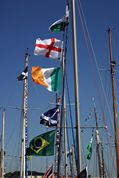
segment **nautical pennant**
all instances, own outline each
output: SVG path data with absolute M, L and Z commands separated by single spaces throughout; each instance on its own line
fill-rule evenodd
M 39 38 L 37 40 L 36 38 L 36 43 L 34 53 L 34 55 L 42 55 L 46 57 L 56 59 L 60 59 L 61 55 L 62 48 L 61 50 L 62 41 L 59 40 L 55 38 L 48 39 L 42 40 Z

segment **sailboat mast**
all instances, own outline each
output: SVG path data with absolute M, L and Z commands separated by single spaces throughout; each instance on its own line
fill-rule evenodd
M 80 145 L 81 147 L 80 136 L 80 118 L 79 107 L 80 109 L 79 100 L 79 93 L 78 78 L 78 65 L 77 50 L 77 42 L 76 38 L 77 40 L 76 33 L 76 21 L 75 6 L 75 0 L 71 0 L 72 16 L 72 35 L 73 41 L 72 39 L 73 43 L 73 55 L 74 59 L 73 57 L 74 65 L 74 78 L 75 100 L 75 107 L 76 123 L 76 136 L 77 152 L 77 158 L 76 162 L 77 170 L 77 176 L 80 172 L 81 168 L 81 150 Z
M 5 120 L 5 110 L 3 110 L 2 117 L 2 140 L 1 153 L 1 166 L 0 175 L 1 173 L 0 177 L 3 178 L 4 178 L 4 134 Z
M 67 133 L 66 128 L 67 130 L 66 126 L 67 128 L 66 115 L 66 95 L 64 94 L 65 95 L 64 98 L 64 145 L 65 159 L 65 178 L 68 178 L 68 173 L 67 175 L 68 171 L 68 167 L 66 166 L 68 166 L 67 161 Z
M 118 134 L 118 125 L 116 111 L 116 99 L 114 89 L 114 84 L 115 86 L 114 79 L 114 73 L 115 61 L 113 60 L 112 53 L 112 31 L 109 27 L 108 29 L 109 45 L 110 61 L 111 78 L 112 82 L 112 90 L 113 106 L 113 111 L 114 123 L 115 139 L 116 156 L 117 174 L 117 177 L 119 178 L 119 149 Z
M 104 167 L 105 169 L 104 164 L 104 159 L 103 146 L 101 142 L 101 149 L 102 161 L 102 167 L 101 165 L 102 169 L 102 178 L 105 178 L 105 171 Z
M 97 134 L 99 134 L 98 127 L 97 115 L 96 111 L 96 107 L 94 105 L 94 111 L 96 124 L 96 148 L 98 159 L 98 160 L 99 174 L 100 178 L 102 177 L 101 174 L 102 176 L 101 171 L 102 173 L 101 168 L 101 160 L 99 150 L 99 141 L 97 139 Z
M 26 148 L 28 143 L 27 142 L 27 107 L 28 91 L 28 82 L 27 77 L 24 81 L 24 85 L 23 88 L 24 86 L 23 95 L 23 119 L 22 124 L 23 122 L 22 139 L 22 149 L 21 162 L 20 177 L 21 178 L 25 178 L 26 175 L 26 178 L 27 178 L 28 175 L 26 174 L 28 173 L 27 168 L 28 170 L 27 165 L 27 156 L 25 155 L 26 153 Z M 25 68 L 28 67 L 28 56 L 29 56 L 27 52 L 26 51 L 25 58 Z

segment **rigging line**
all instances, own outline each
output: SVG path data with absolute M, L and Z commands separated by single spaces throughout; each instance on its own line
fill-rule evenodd
M 11 106 L 7 106 L 7 108 L 19 110 L 23 110 L 23 108 Z M 42 108 L 32 108 L 34 107 L 30 108 L 30 107 L 26 109 L 31 110 L 40 110 Z
M 87 37 L 85 30 L 86 32 L 84 24 L 85 25 L 84 21 L 83 23 L 82 12 L 83 14 L 82 9 L 80 6 L 81 6 L 79 2 L 78 6 L 78 10 L 81 22 L 83 30 L 85 42 L 86 42 L 86 45 L 89 57 L 91 57 L 89 58 L 93 59 L 91 58 L 92 54 L 90 51 L 89 44 L 88 46 L 88 41 L 86 35 Z M 98 86 L 96 91 L 98 91 L 98 89 L 99 91 Z M 100 99 L 102 97 L 99 97 L 99 101 Z M 94 83 L 96 80 L 95 78 Z M 98 92 L 99 94 L 101 93 L 99 92 Z M 95 76 L 94 74 L 93 76 Z M 96 86 L 98 85 L 94 85 Z M 81 9 L 81 10 L 80 11 L 80 9 Z
M 15 128 L 16 129 L 13 129 L 11 134 L 12 136 L 12 137 L 10 136 L 9 137 L 10 139 L 7 140 L 11 141 L 11 138 L 13 137 L 13 135 L 15 132 L 17 130 L 19 131 L 18 135 L 19 135 L 17 138 L 17 133 L 16 135 L 17 139 L 16 137 L 17 142 L 14 142 L 18 144 L 14 147 L 14 151 L 12 150 L 15 154 L 16 151 L 16 154 L 19 154 L 20 150 L 20 133 L 21 129 L 18 129 L 15 127 L 19 125 L 20 125 L 21 128 L 20 120 L 22 119 L 18 119 L 17 121 L 19 121 L 19 124 L 15 124 L 14 122 Z M 12 159 L 10 162 L 9 160 L 9 166 L 13 166 L 14 162 Z M 19 167 L 16 165 L 19 163 L 15 164 L 15 166 Z M 10 145 L 8 143 L 7 141 L 7 145 Z M 21 118 L 21 117 L 20 116 L 20 118 Z M 18 160 L 18 162 L 19 162 L 19 161 Z M 17 169 L 18 169 L 18 168 L 17 167 Z
M 98 65 L 95 53 L 93 47 L 89 32 L 87 26 L 86 22 L 82 8 L 80 0 L 78 0 L 78 1 L 80 5 L 82 14 L 84 21 L 85 26 L 87 33 L 90 44 L 92 51 L 95 63 L 99 77 L 101 84 L 101 86 L 103 91 L 104 97 L 109 111 L 110 117 L 111 119 L 112 117 L 112 115 L 110 107 L 107 99 L 103 84 L 101 77 L 101 76 Z M 112 126 L 113 126 L 112 120 L 110 119 Z
M 71 154 L 69 154 L 69 157 L 70 169 L 72 177 L 73 178 L 72 165 L 73 164 L 71 160 Z M 70 147 L 69 137 L 68 133 L 68 129 L 66 127 L 67 138 L 68 148 L 69 152 L 71 148 Z M 67 119 L 66 121 L 66 126 L 67 124 Z
M 74 150 L 75 160 L 77 160 L 76 149 L 75 138 L 73 126 L 73 120 L 72 113 L 70 105 L 70 97 L 68 84 L 67 75 L 66 76 L 66 84 L 67 90 L 68 100 L 69 106 L 70 116 L 71 126 L 72 130 L 72 134 L 74 146 Z
M 113 172 L 114 169 L 116 172 L 116 164 L 112 164 L 114 165 L 111 165 L 111 169 L 110 173 Z M 107 166 L 106 162 L 104 162 L 104 165 L 106 166 L 104 166 L 106 170 L 106 171 L 109 175 L 109 172 L 107 168 L 108 167 L 110 166 Z M 112 150 L 111 153 L 111 160 L 114 162 L 112 163 L 116 162 L 114 160 L 114 156 L 112 154 Z M 103 145 L 103 149 L 106 154 L 107 150 Z M 108 161 L 109 164 L 111 162 L 109 161 Z M 111 145 L 110 148 L 111 150 Z M 110 160 L 110 158 L 108 159 Z M 109 149 L 109 151 L 110 151 L 110 150 Z M 108 153 L 109 153 L 109 152 L 108 151 Z
M 104 113 L 102 118 L 105 129 L 106 135 L 108 142 L 112 142 L 113 140 L 111 139 L 113 139 L 111 135 L 108 130 L 108 127 L 107 127 L 105 118 Z M 108 149 L 110 153 L 111 154 L 109 154 L 112 160 L 114 160 L 114 158 L 112 152 L 112 148 L 110 144 L 109 143 Z M 116 165 L 114 163 L 113 167 L 114 165 L 114 169 Z M 116 169 L 115 168 L 115 170 L 116 170 Z

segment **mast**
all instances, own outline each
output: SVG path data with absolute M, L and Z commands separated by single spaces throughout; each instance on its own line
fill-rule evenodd
M 23 91 L 24 89 L 23 94 L 23 115 L 22 128 L 23 126 L 22 131 L 22 148 L 21 155 L 22 153 L 21 158 L 20 173 L 20 178 L 25 178 L 25 174 L 26 176 L 26 178 L 27 178 L 28 171 L 27 168 L 28 170 L 27 163 L 27 156 L 25 155 L 26 153 L 26 148 L 28 143 L 27 138 L 27 106 L 28 90 L 28 83 L 27 76 L 24 80 L 24 86 L 22 87 L 24 87 Z M 28 52 L 26 52 L 25 57 L 25 68 L 28 67 L 28 56 L 29 58 Z
M 5 120 L 5 110 L 3 110 L 2 117 L 2 140 L 1 153 L 1 158 L 0 162 L 1 160 L 1 165 L 0 170 L 1 168 L 0 173 L 0 177 L 3 178 L 4 178 L 4 152 L 5 154 L 4 149 L 4 134 Z
M 112 31 L 109 27 L 108 29 L 109 45 L 110 62 L 111 77 L 112 83 L 112 91 L 113 107 L 113 113 L 114 123 L 115 139 L 116 156 L 117 174 L 117 178 L 119 178 L 119 149 L 118 134 L 118 125 L 116 111 L 116 98 L 114 90 L 115 85 L 114 80 L 114 73 L 115 61 L 113 60 L 112 53 Z
M 75 6 L 75 0 L 71 0 L 71 6 L 72 10 L 71 8 L 72 14 L 72 35 L 73 41 L 72 39 L 73 43 L 73 53 L 74 59 L 73 57 L 74 65 L 74 78 L 75 100 L 75 109 L 76 125 L 76 136 L 77 152 L 77 158 L 76 162 L 77 170 L 77 175 L 79 175 L 81 168 L 81 150 L 80 145 L 81 147 L 80 136 L 80 118 L 79 107 L 80 109 L 79 100 L 79 94 L 78 79 L 78 65 L 77 50 L 77 42 L 76 38 L 77 40 L 76 33 L 76 21 Z
M 97 117 L 96 108 L 94 105 L 94 111 L 96 124 L 96 149 L 98 157 L 98 161 L 99 173 L 100 178 L 101 178 L 101 161 L 99 149 L 99 142 L 97 138 L 97 135 L 99 135 L 98 126 Z
M 65 159 L 65 178 L 68 178 L 68 174 L 66 173 L 68 173 L 68 169 L 67 158 L 67 132 L 66 131 L 67 127 L 66 129 L 67 124 L 66 119 L 66 94 L 64 97 L 64 145 Z
M 101 142 L 101 149 L 102 161 L 102 167 L 101 165 L 102 171 L 102 178 L 105 178 L 105 174 L 104 167 L 105 169 L 104 164 L 104 159 L 103 146 Z
M 62 132 L 63 120 L 65 120 L 65 113 L 66 115 L 65 110 L 66 110 L 65 105 L 65 71 L 66 73 L 65 68 L 65 61 L 66 63 L 64 55 L 64 51 L 63 50 L 62 57 L 62 90 L 61 105 L 61 113 L 60 117 L 59 126 L 60 127 L 59 130 L 59 140 L 58 151 L 58 155 L 57 162 L 58 160 L 57 165 L 57 178 L 60 178 L 61 168 L 60 170 L 61 164 L 61 158 L 62 152 L 61 154 L 62 148 Z

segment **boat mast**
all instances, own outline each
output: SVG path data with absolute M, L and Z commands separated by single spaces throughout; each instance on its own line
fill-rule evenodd
M 64 145 L 65 159 L 65 178 L 68 178 L 68 170 L 67 157 L 67 133 L 66 128 L 67 130 L 66 126 L 67 128 L 66 115 L 66 95 L 64 94 L 65 95 L 64 98 Z
M 79 95 L 78 78 L 78 66 L 77 49 L 77 42 L 76 38 L 77 40 L 76 33 L 76 22 L 75 5 L 75 0 L 71 0 L 71 4 L 72 18 L 72 35 L 73 41 L 72 39 L 73 43 L 73 53 L 74 69 L 74 78 L 75 100 L 75 109 L 76 125 L 76 136 L 77 152 L 76 161 L 77 171 L 77 175 L 79 175 L 81 168 L 81 150 L 80 145 L 81 147 L 80 136 L 80 118 L 79 107 L 80 109 L 79 100 Z
M 2 117 L 2 140 L 1 153 L 1 161 L 0 159 L 1 163 L 0 167 L 1 165 L 0 170 L 1 168 L 0 173 L 0 177 L 3 178 L 4 178 L 4 152 L 5 154 L 4 149 L 4 134 L 5 120 L 5 110 L 3 110 Z
M 22 148 L 21 157 L 20 174 L 20 178 L 25 178 L 25 174 L 26 176 L 26 178 L 27 178 L 28 171 L 27 168 L 28 170 L 27 163 L 26 148 L 28 143 L 27 138 L 27 107 L 28 91 L 28 82 L 27 77 L 24 81 L 24 85 L 23 88 L 24 86 L 23 97 L 23 118 L 22 125 L 23 123 L 22 128 L 23 126 L 22 130 L 23 128 L 22 133 Z M 25 57 L 25 68 L 28 67 L 28 56 L 29 58 L 28 52 L 26 52 Z
M 115 86 L 114 79 L 114 73 L 115 61 L 113 60 L 112 53 L 112 31 L 109 27 L 108 29 L 109 45 L 110 62 L 110 64 L 111 77 L 112 83 L 112 90 L 113 106 L 113 113 L 114 123 L 115 139 L 116 156 L 117 174 L 117 178 L 119 178 L 119 149 L 118 134 L 118 124 L 117 120 L 116 107 L 116 99 L 114 89 L 114 84 Z
M 103 177 L 100 175 L 102 175 L 101 171 L 102 173 L 101 168 L 101 161 L 99 149 L 99 142 L 97 138 L 97 134 L 99 134 L 98 127 L 97 115 L 96 111 L 96 107 L 94 105 L 94 111 L 96 124 L 96 148 L 98 159 L 99 175 L 100 178 Z
M 104 160 L 104 159 L 103 146 L 101 142 L 101 150 L 102 160 L 102 164 L 101 168 L 103 168 L 101 170 L 102 178 L 105 178 L 105 172 L 104 167 L 105 169 Z

